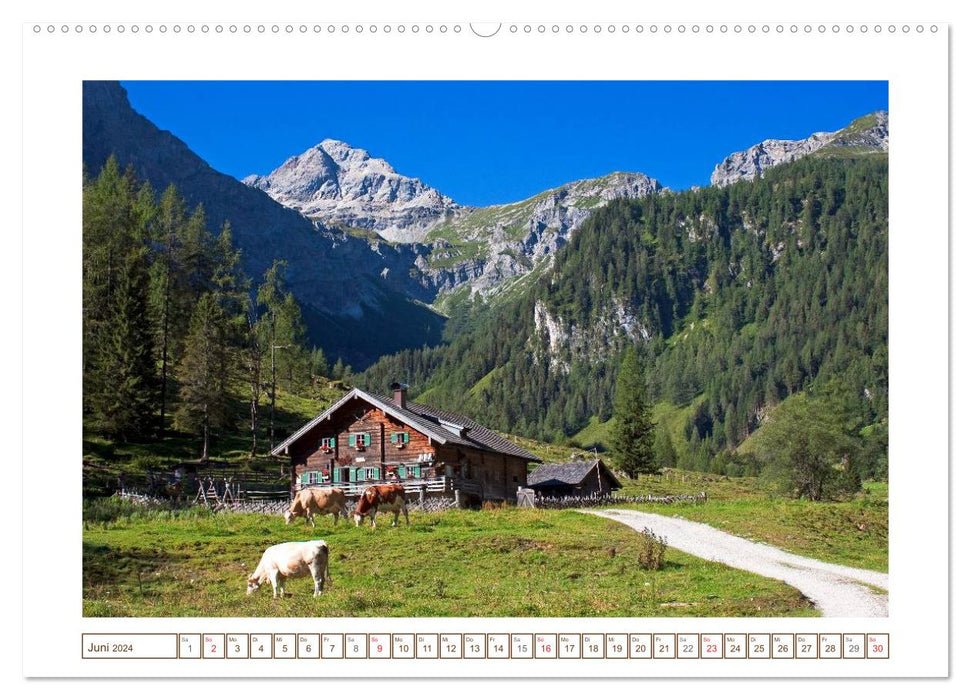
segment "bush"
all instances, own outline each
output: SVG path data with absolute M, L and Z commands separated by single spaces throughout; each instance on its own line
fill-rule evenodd
M 138 455 L 133 458 L 130 463 L 130 469 L 138 473 L 142 473 L 161 468 L 166 465 L 167 460 L 162 457 L 150 455 Z
M 663 568 L 667 546 L 667 539 L 661 536 L 656 535 L 653 531 L 645 527 L 641 532 L 643 539 L 642 547 L 638 555 L 638 563 L 641 568 L 657 571 Z
M 837 500 L 853 494 L 859 489 L 859 478 L 850 456 L 857 452 L 858 440 L 847 427 L 849 420 L 845 408 L 830 396 L 812 397 L 806 394 L 796 394 L 787 399 L 773 410 L 754 438 L 756 453 L 765 466 L 760 475 L 767 487 L 785 495 L 817 501 L 824 500 Z
M 712 463 L 714 473 L 734 477 L 751 477 L 758 476 L 762 471 L 764 466 L 758 457 L 754 454 L 742 454 L 730 451 L 725 451 L 716 455 Z

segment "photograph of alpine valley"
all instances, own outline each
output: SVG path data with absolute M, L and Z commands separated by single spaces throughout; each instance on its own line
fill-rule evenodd
M 83 342 L 83 615 L 95 617 L 881 617 L 888 612 L 888 84 L 884 82 L 243 82 L 95 81 L 83 83 Z

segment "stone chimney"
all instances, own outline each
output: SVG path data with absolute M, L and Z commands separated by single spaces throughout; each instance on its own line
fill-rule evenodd
M 390 388 L 393 392 L 393 400 L 394 404 L 403 409 L 407 409 L 407 397 L 408 385 L 400 382 L 395 382 L 390 385 Z

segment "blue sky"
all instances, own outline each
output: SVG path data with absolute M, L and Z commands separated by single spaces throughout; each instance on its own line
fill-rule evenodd
M 707 183 L 712 170 L 726 155 L 768 138 L 804 138 L 813 132 L 835 130 L 864 114 L 889 107 L 887 82 L 283 82 L 123 81 L 134 108 L 160 127 L 174 133 L 217 170 L 241 178 L 252 173 L 267 174 L 286 159 L 329 137 L 342 140 L 387 160 L 399 173 L 420 178 L 462 204 L 481 205 L 515 201 L 566 182 L 619 170 L 644 172 L 674 190 Z

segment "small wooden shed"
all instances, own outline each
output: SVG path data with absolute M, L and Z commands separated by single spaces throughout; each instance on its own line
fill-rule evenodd
M 528 474 L 527 485 L 539 495 L 548 497 L 608 495 L 621 487 L 620 482 L 600 459 L 558 464 L 542 464 Z

